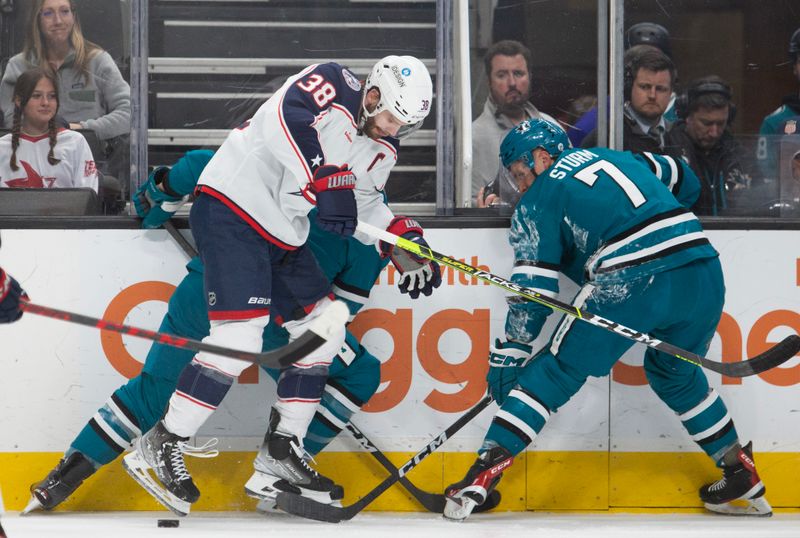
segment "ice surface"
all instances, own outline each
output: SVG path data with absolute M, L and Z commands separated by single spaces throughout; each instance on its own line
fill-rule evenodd
M 598 514 L 548 513 L 540 512 L 479 514 L 462 523 L 449 522 L 434 514 L 367 513 L 358 515 L 351 521 L 338 524 L 328 524 L 304 520 L 281 514 L 266 516 L 253 513 L 196 513 L 182 519 L 179 528 L 157 528 L 157 519 L 173 517 L 165 512 L 121 512 L 38 514 L 22 517 L 15 513 L 7 513 L 1 520 L 9 538 L 56 537 L 168 538 L 185 536 L 194 538 L 268 536 L 321 538 L 331 536 L 353 538 L 426 538 L 432 536 L 439 538 L 501 538 L 505 537 L 536 538 L 800 538 L 800 512 L 777 514 L 771 518 L 738 518 L 697 513 L 661 514 Z

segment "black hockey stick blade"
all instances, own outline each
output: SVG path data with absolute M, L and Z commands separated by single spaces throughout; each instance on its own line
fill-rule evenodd
M 302 496 L 284 492 L 278 493 L 276 501 L 278 508 L 288 513 L 309 519 L 332 523 L 336 523 L 351 519 L 436 450 L 458 431 L 482 411 L 493 401 L 491 396 L 487 396 L 423 448 L 413 457 L 377 486 L 358 501 L 348 506 L 339 507 L 317 502 Z
M 579 319 L 590 324 L 615 333 L 623 337 L 648 346 L 680 359 L 730 377 L 745 377 L 766 371 L 790 359 L 797 353 L 795 335 L 789 337 L 769 350 L 752 359 L 736 363 L 724 363 L 711 360 L 603 317 L 545 295 L 501 277 L 441 254 L 429 248 L 366 223 L 359 221 L 357 230 L 361 232 L 443 265 L 501 288 L 526 300 L 538 303 L 551 309 Z
M 40 305 L 23 300 L 20 304 L 20 309 L 26 312 L 51 318 L 146 339 L 174 347 L 206 352 L 247 361 L 273 368 L 280 368 L 291 364 L 303 358 L 326 342 L 324 328 L 319 330 L 320 334 L 309 330 L 287 345 L 272 351 L 256 353 L 222 347 L 187 338 L 126 325 Z M 349 313 L 344 303 L 334 302 L 342 306 L 331 312 L 332 324 L 339 323 L 344 324 Z
M 800 336 L 796 335 L 790 335 L 777 344 L 760 354 L 747 360 L 730 363 L 720 363 L 703 358 L 702 365 L 707 368 L 714 371 L 730 377 L 745 377 L 758 374 L 778 366 L 789 360 L 800 352 Z

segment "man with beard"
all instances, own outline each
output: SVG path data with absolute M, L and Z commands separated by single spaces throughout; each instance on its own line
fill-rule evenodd
M 476 206 L 483 207 L 500 203 L 515 204 L 520 195 L 513 181 L 505 175 L 499 173 L 501 169 L 499 161 L 498 149 L 501 141 L 509 130 L 525 119 L 542 119 L 555 122 L 552 117 L 541 112 L 529 102 L 531 90 L 531 51 L 522 43 L 512 40 L 504 40 L 491 45 L 484 57 L 484 65 L 489 84 L 490 95 L 487 99 L 482 114 L 472 123 L 473 149 L 472 195 L 476 197 Z
M 626 51 L 624 58 L 624 96 L 623 149 L 637 152 L 668 153 L 664 139 L 672 124 L 663 117 L 670 104 L 676 72 L 673 63 L 667 55 L 657 48 L 649 45 L 637 45 Z M 596 146 L 597 142 L 596 130 L 585 137 L 581 146 L 587 148 Z
M 343 489 L 309 465 L 302 442 L 322 397 L 332 361 L 344 345 L 346 316 L 339 316 L 345 306 L 332 301 L 331 284 L 308 246 L 311 209 L 319 230 L 372 245 L 377 242 L 356 232 L 358 218 L 391 230 L 394 217 L 384 203 L 384 186 L 399 150 L 399 139 L 419 128 L 432 107 L 432 81 L 425 65 L 416 57 L 391 55 L 377 61 L 363 85 L 349 69 L 332 62 L 312 65 L 290 78 L 258 110 L 251 119 L 232 130 L 199 176 L 189 220 L 204 269 L 203 286 L 210 328 L 204 342 L 254 352 L 262 351 L 262 332 L 272 318 L 286 330 L 293 341 L 319 319 L 331 326 L 326 342 L 281 371 L 277 384 L 278 399 L 271 412 L 266 442 L 268 456 L 259 470 L 263 495 L 287 491 L 330 503 L 343 499 Z M 248 362 L 200 352 L 183 368 L 163 419 L 137 441 L 136 450 L 124 458 L 125 469 L 161 502 L 178 513 L 188 513 L 188 509 L 201 495 L 185 466 L 184 454 L 208 458 L 215 453 L 208 446 L 192 447 L 187 442 L 218 407 Z M 143 193 L 151 206 L 168 199 L 172 205 L 180 202 L 185 191 L 153 181 Z M 418 282 L 432 282 L 434 269 L 429 264 Z M 147 478 L 152 468 L 161 484 Z M 409 229 L 393 232 L 408 237 Z

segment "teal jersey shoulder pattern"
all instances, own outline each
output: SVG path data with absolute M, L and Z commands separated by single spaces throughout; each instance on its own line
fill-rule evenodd
M 562 153 L 552 166 L 538 177 L 521 199 L 513 215 L 509 238 L 515 254 L 515 265 L 511 280 L 551 296 L 558 293 L 558 272 L 563 273 L 578 284 L 624 282 L 683 265 L 697 259 L 718 256 L 705 235 L 698 219 L 670 193 L 670 185 L 690 205 L 696 198 L 699 187 L 696 176 L 674 159 L 651 155 L 637 155 L 600 148 L 570 150 Z M 525 316 L 510 316 L 505 327 L 508 335 L 522 341 L 529 341 L 537 335 L 549 309 L 512 304 L 510 310 L 526 310 Z

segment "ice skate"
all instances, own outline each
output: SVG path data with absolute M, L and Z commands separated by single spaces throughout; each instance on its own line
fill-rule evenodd
M 343 488 L 319 473 L 311 467 L 305 457 L 305 453 L 296 437 L 275 431 L 280 417 L 273 409 L 270 420 L 270 428 L 261 449 L 254 462 L 254 473 L 245 485 L 246 494 L 257 499 L 273 502 L 279 492 L 286 492 L 303 496 L 321 503 L 330 504 L 343 499 Z
M 93 465 L 81 452 L 74 452 L 61 459 L 55 468 L 40 482 L 31 485 L 31 499 L 20 515 L 25 515 L 36 510 L 51 510 L 68 498 L 83 482 L 96 471 Z
M 503 471 L 513 463 L 513 457 L 505 448 L 497 446 L 483 453 L 469 469 L 464 479 L 447 487 L 445 491 L 446 503 L 443 514 L 446 519 L 457 521 L 463 521 L 472 513 L 475 507 L 483 504 L 501 479 Z
M 752 455 L 752 442 L 739 449 L 737 464 L 723 467 L 723 477 L 714 483 L 703 486 L 699 492 L 700 497 L 708 510 L 728 515 L 768 517 L 772 515 L 772 509 L 765 497 L 765 488 L 757 473 Z
M 123 458 L 123 467 L 137 482 L 163 505 L 179 516 L 184 516 L 189 513 L 191 504 L 197 501 L 200 495 L 187 470 L 183 458 L 184 454 L 202 458 L 216 457 L 218 450 L 210 450 L 217 442 L 215 438 L 199 448 L 187 445 L 188 438 L 182 438 L 167 431 L 163 423 L 159 421 L 155 427 L 137 440 L 134 450 Z M 158 478 L 157 482 L 149 473 L 151 468 Z

